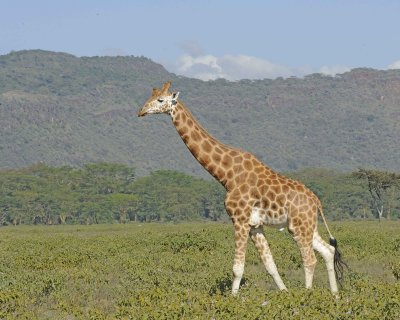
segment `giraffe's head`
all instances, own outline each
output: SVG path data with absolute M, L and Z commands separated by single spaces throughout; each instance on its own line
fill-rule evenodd
M 171 86 L 171 82 L 165 82 L 161 90 L 157 88 L 153 88 L 153 91 L 151 96 L 145 103 L 138 113 L 138 117 L 144 116 L 148 114 L 169 113 L 172 111 L 177 103 L 178 95 L 179 97 L 179 92 L 175 92 L 173 93 L 169 92 L 169 87 Z

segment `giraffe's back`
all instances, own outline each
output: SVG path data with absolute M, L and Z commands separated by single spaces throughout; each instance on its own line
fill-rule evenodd
M 235 175 L 230 183 L 231 188 L 228 192 L 226 204 L 230 207 L 237 208 L 236 213 L 243 215 L 242 220 L 248 219 L 249 224 L 252 226 L 266 225 L 278 227 L 284 226 L 300 217 L 304 220 L 313 220 L 317 213 L 319 201 L 315 194 L 299 182 L 280 175 L 264 165 L 254 156 L 248 153 L 244 153 L 242 162 L 237 164 L 234 168 Z M 234 213 L 235 209 L 230 211 Z

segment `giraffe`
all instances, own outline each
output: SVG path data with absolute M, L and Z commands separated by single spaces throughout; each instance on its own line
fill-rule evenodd
M 287 290 L 279 274 L 263 230 L 263 225 L 279 227 L 286 226 L 299 247 L 305 272 L 305 287 L 311 289 L 316 261 L 314 250 L 321 254 L 327 267 L 330 288 L 333 294 L 337 295 L 338 290 L 336 278 L 341 279 L 344 263 L 337 248 L 337 242 L 330 232 L 323 213 L 321 203 L 317 196 L 300 182 L 287 178 L 275 172 L 266 166 L 251 153 L 227 146 L 213 137 L 201 126 L 181 100 L 178 100 L 179 92 L 169 92 L 171 82 L 166 82 L 161 89 L 153 88 L 152 95 L 145 103 L 138 113 L 139 118 L 148 114 L 157 114 L 164 113 L 170 115 L 178 133 L 192 154 L 209 173 L 224 186 L 227 192 L 224 204 L 227 212 L 233 222 L 235 241 L 235 249 L 233 267 L 232 295 L 237 295 L 244 271 L 245 257 L 248 239 L 250 237 L 255 246 L 266 269 L 273 279 L 280 290 Z M 318 212 L 320 214 L 330 237 L 330 244 L 326 243 L 319 235 L 317 229 Z

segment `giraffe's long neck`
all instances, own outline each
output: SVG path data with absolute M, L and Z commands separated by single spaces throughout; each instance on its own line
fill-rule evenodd
M 199 123 L 193 116 L 189 110 L 179 101 L 171 115 L 173 122 L 179 134 L 186 145 L 193 155 L 204 168 L 227 188 L 229 188 L 228 183 L 234 176 L 233 166 L 235 157 L 239 157 L 244 152 L 227 146 L 221 143 L 210 135 Z

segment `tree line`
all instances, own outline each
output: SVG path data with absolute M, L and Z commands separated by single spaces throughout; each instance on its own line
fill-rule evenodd
M 163 170 L 156 171 L 146 176 L 137 177 L 133 167 L 121 164 L 109 163 L 92 163 L 79 167 L 64 166 L 60 167 L 51 167 L 41 163 L 27 168 L 0 171 L 0 225 L 39 224 L 82 224 L 142 222 L 171 222 L 197 220 L 217 220 L 228 219 L 223 206 L 225 191 L 217 182 L 193 177 L 177 171 Z M 333 171 L 318 169 L 308 169 L 303 171 L 291 172 L 290 176 L 303 182 L 319 196 L 324 206 L 326 215 L 331 219 L 389 218 L 396 219 L 400 218 L 400 175 L 383 171 L 362 169 L 353 173 L 340 173 Z
M 154 172 L 147 176 L 137 178 L 133 167 L 121 164 L 103 163 L 91 163 L 79 168 L 67 166 L 61 167 L 51 167 L 44 164 L 37 164 L 28 168 L 21 169 L 0 171 L 0 225 L 17 224 L 89 224 L 136 221 L 144 222 L 157 221 L 171 221 L 205 219 L 218 220 L 223 212 L 223 192 L 217 183 L 192 177 L 179 172 L 164 170 Z

